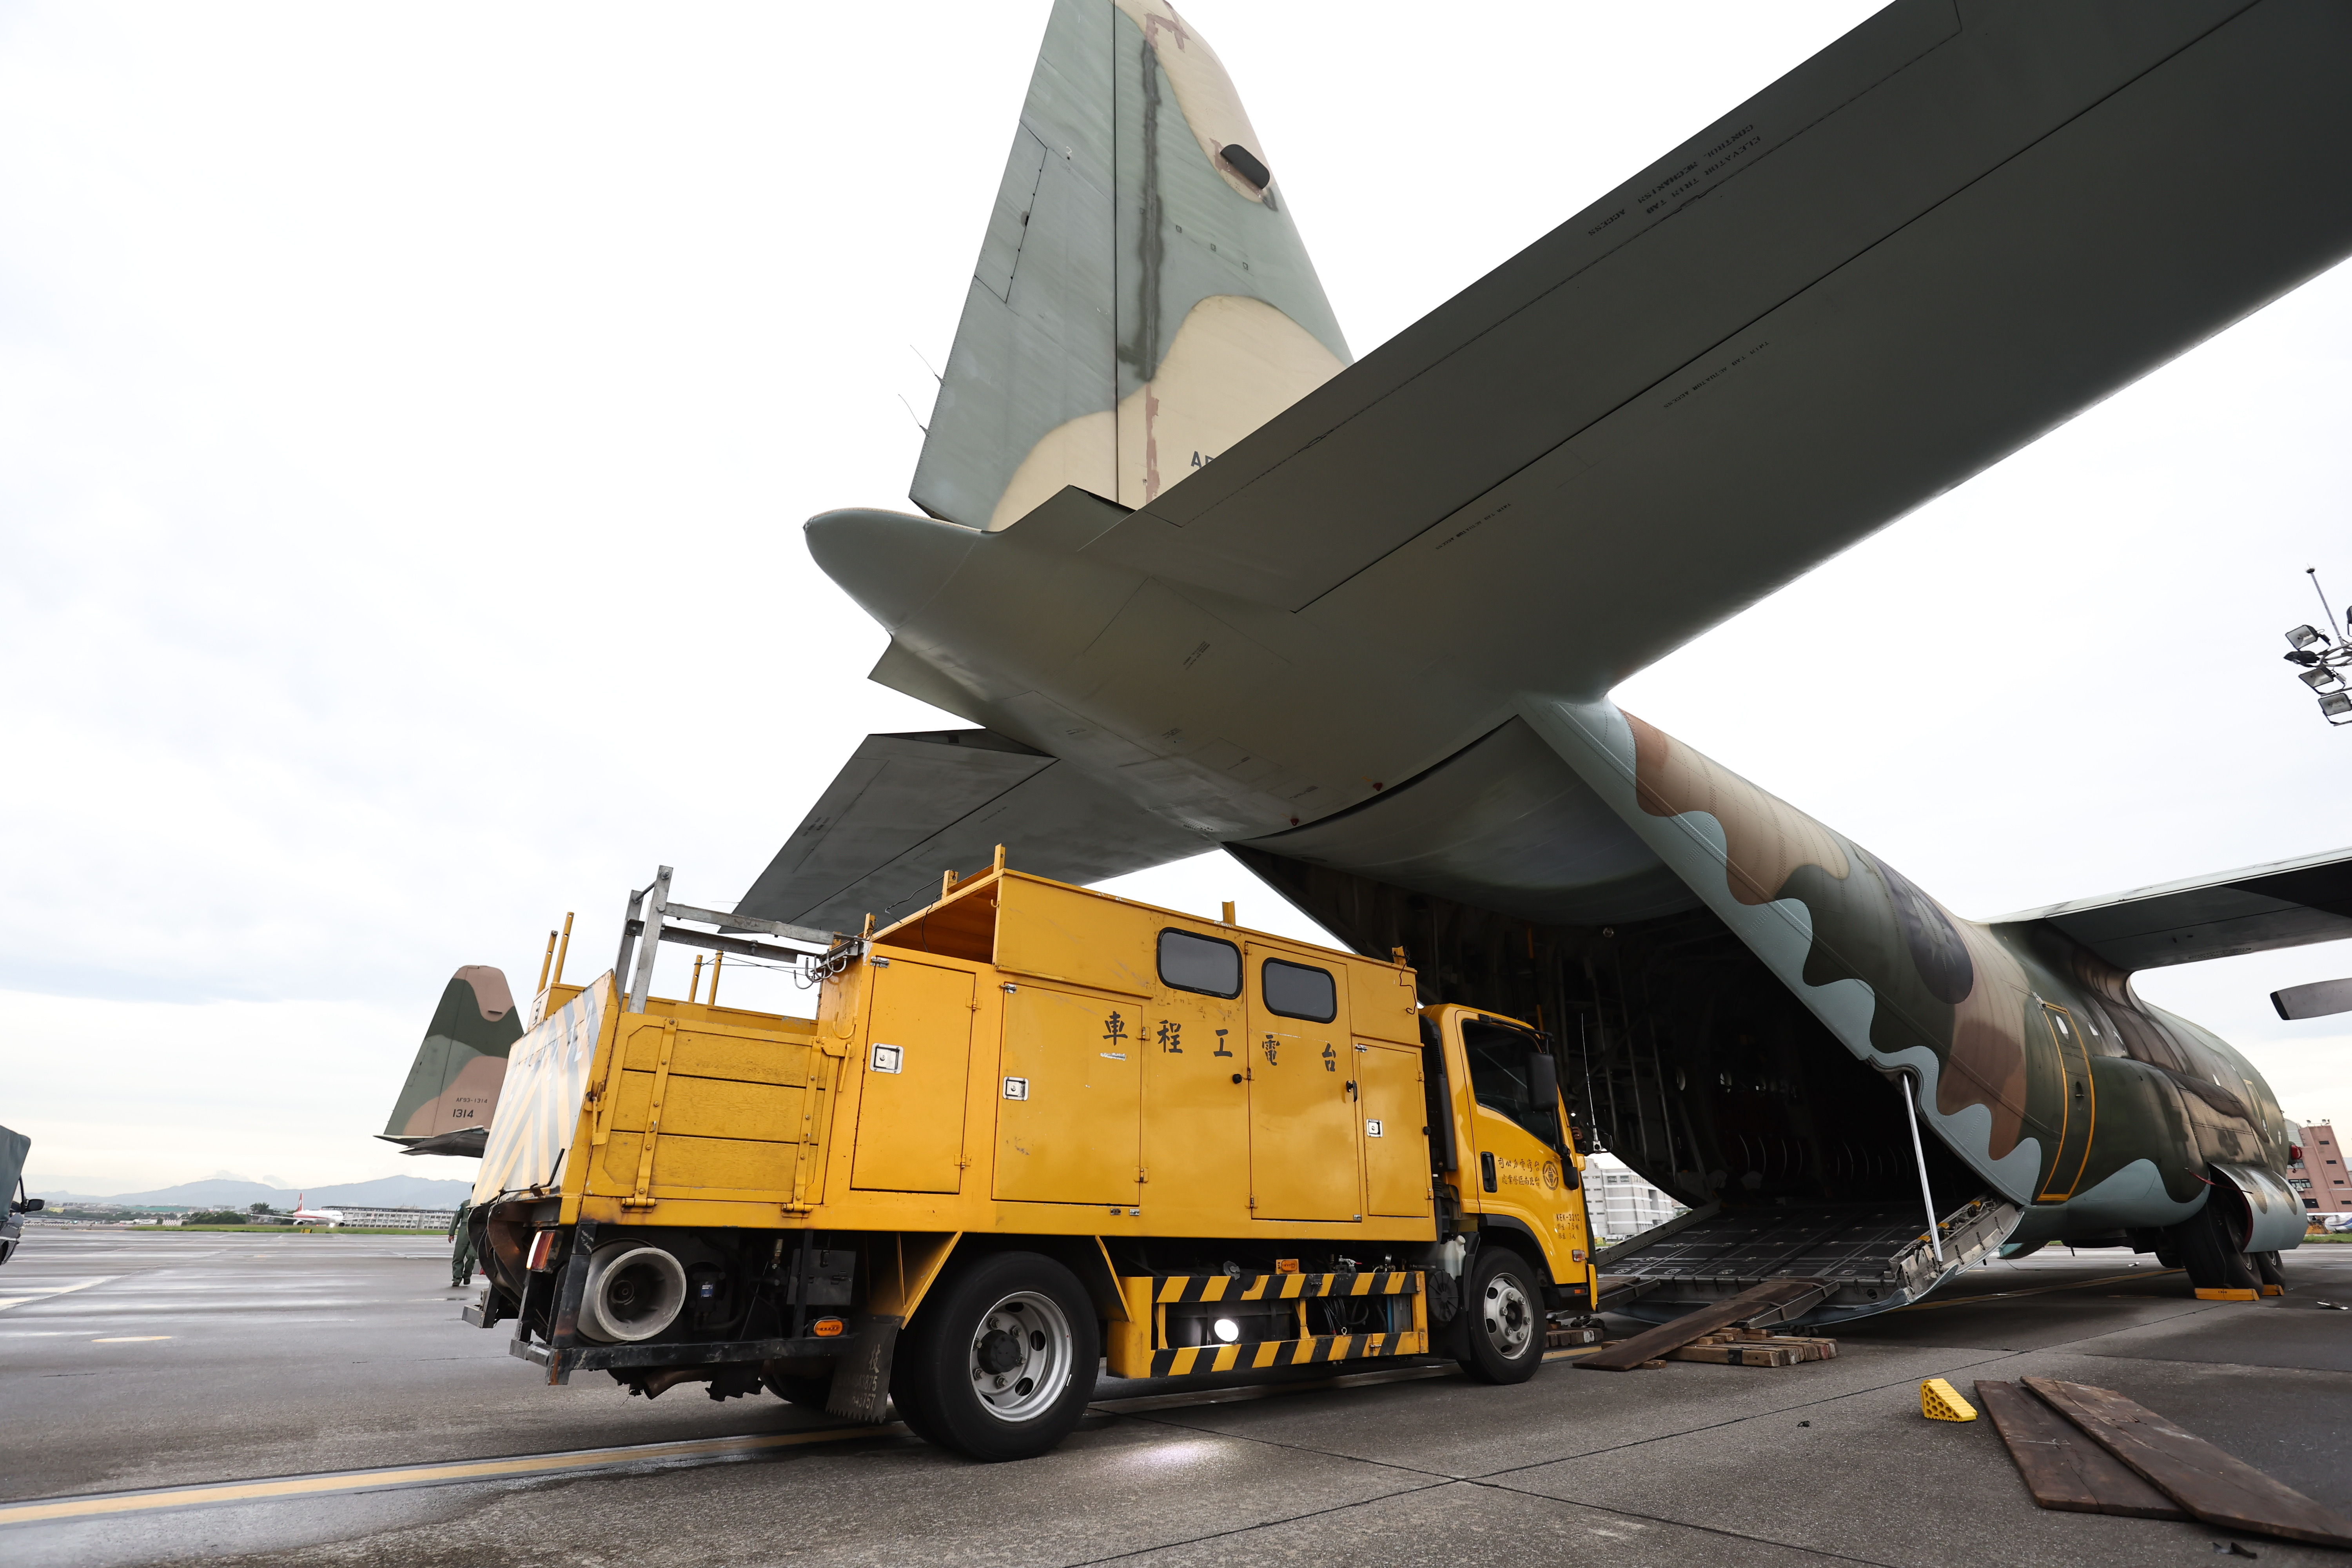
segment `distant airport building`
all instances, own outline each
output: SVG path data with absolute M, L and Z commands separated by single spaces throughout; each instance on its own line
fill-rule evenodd
M 374 1207 L 337 1204 L 319 1205 L 331 1208 L 341 1215 L 343 1226 L 447 1231 L 455 1217 L 455 1209 L 430 1209 L 402 1207 Z
M 1597 1152 L 1589 1159 L 1584 1174 L 1589 1224 L 1595 1245 L 1603 1246 L 1627 1239 L 1685 1212 L 1685 1205 L 1651 1184 L 1606 1152 Z
M 2320 1214 L 2352 1214 L 2352 1173 L 2346 1169 L 2344 1151 L 2328 1120 L 2302 1124 L 2295 1141 L 2302 1150 L 2303 1159 L 2290 1167 L 2290 1184 L 2301 1196 L 2305 1209 Z

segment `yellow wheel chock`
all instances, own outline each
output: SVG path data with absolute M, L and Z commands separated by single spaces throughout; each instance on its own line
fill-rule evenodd
M 1932 1378 L 1924 1381 L 1919 1387 L 1922 1415 L 1930 1419 L 1957 1422 L 1975 1421 L 1979 1416 L 1975 1407 L 1960 1395 L 1951 1383 L 1942 1378 Z

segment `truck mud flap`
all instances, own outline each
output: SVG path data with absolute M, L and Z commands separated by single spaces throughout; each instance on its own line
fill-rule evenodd
M 836 1363 L 826 1405 L 827 1413 L 837 1417 L 868 1425 L 882 1422 L 887 1417 L 896 1340 L 903 1322 L 896 1316 L 865 1315 L 857 1321 L 854 1340 Z

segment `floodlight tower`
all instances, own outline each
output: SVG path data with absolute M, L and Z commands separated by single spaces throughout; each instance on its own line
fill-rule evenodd
M 2301 667 L 2298 678 L 2315 694 L 2324 717 L 2332 726 L 2352 724 L 2352 689 L 2347 689 L 2346 671 L 2352 668 L 2352 614 L 2344 631 L 2336 631 L 2336 616 L 2313 568 L 2305 568 L 2323 605 L 2323 622 L 2329 629 L 2326 632 L 2305 623 L 2284 634 L 2292 647 L 2284 658 Z

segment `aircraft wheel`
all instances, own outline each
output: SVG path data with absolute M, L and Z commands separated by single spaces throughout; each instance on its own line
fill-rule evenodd
M 2265 1286 L 2277 1286 L 2284 1289 L 2285 1286 L 2279 1251 L 2273 1250 L 2252 1255 L 2262 1282 Z
M 1465 1282 L 1463 1331 L 1469 1351 L 1458 1359 L 1470 1376 L 1494 1384 L 1513 1384 L 1530 1379 L 1540 1365 L 1545 1348 L 1545 1320 L 1538 1274 L 1517 1254 L 1501 1247 L 1483 1246 L 1475 1255 Z
M 2194 1289 L 2255 1289 L 2262 1282 L 2252 1258 L 2240 1249 L 2241 1234 L 2235 1217 L 2223 1199 L 2228 1195 L 2217 1190 L 2194 1215 L 2169 1229 L 2168 1237 L 2174 1241 L 2181 1262 Z
M 929 1441 L 986 1463 L 1031 1458 L 1052 1449 L 1076 1426 L 1093 1391 L 1100 1352 L 1097 1309 L 1069 1268 L 1040 1254 L 1014 1252 L 986 1257 L 926 1298 L 896 1350 L 892 1395 L 907 1425 Z

